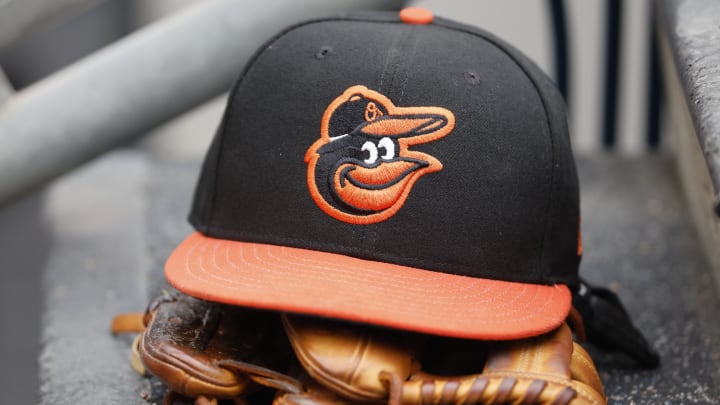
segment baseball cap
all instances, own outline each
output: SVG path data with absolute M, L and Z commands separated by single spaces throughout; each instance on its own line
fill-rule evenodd
M 522 53 L 483 30 L 434 16 L 428 11 L 414 9 L 397 12 L 362 12 L 304 22 L 282 31 L 256 51 L 231 90 L 225 112 L 202 167 L 189 219 L 196 230 L 171 253 L 164 271 L 169 282 L 180 291 L 205 300 L 255 308 L 314 315 L 451 337 L 501 340 L 534 336 L 554 329 L 565 320 L 571 308 L 571 291 L 578 282 L 579 198 L 576 172 L 569 140 L 564 102 L 550 79 Z

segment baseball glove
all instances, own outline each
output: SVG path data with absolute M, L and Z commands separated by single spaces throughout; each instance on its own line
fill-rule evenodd
M 445 338 L 325 319 L 260 311 L 206 302 L 179 293 L 160 297 L 152 302 L 145 313 L 120 315 L 113 320 L 113 333 L 141 331 L 133 346 L 131 362 L 138 371 L 155 375 L 169 387 L 164 403 L 171 404 L 177 396 L 195 398 L 197 404 L 209 404 L 228 398 L 240 404 L 272 402 L 276 405 L 319 405 L 367 403 L 374 404 L 565 404 L 577 405 L 606 403 L 602 385 L 590 357 L 574 340 L 567 324 L 543 336 L 511 342 L 489 342 Z
M 297 380 L 272 370 L 287 368 L 293 361 L 292 351 L 285 336 L 278 314 L 252 310 L 202 301 L 180 293 L 161 295 L 151 302 L 144 314 L 123 314 L 114 318 L 111 327 L 112 333 L 142 332 L 133 342 L 130 362 L 134 369 L 144 376 L 148 373 L 156 376 L 167 385 L 169 390 L 164 402 L 171 405 L 177 396 L 197 398 L 196 404 L 209 404 L 224 399 L 232 399 L 240 403 L 265 387 L 284 392 L 299 392 L 304 388 Z
M 571 329 L 565 324 L 548 334 L 534 338 L 508 342 L 488 342 L 448 339 L 411 334 L 306 317 L 283 315 L 285 330 L 299 360 L 308 374 L 321 385 L 351 403 L 378 403 L 419 405 L 426 404 L 442 405 L 461 404 L 605 404 L 606 400 L 600 380 L 590 357 L 573 339 Z M 276 397 L 275 404 L 302 404 L 303 393 L 290 393 Z M 478 372 L 458 376 L 430 372 L 436 370 L 444 372 L 453 368 L 464 371 L 475 368 Z M 449 356 L 453 359 L 452 364 L 447 361 Z

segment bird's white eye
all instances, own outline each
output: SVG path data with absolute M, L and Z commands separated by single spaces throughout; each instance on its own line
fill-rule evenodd
M 378 148 L 382 148 L 385 149 L 385 153 L 380 157 L 384 160 L 392 160 L 395 156 L 395 145 L 391 139 L 387 137 L 383 137 L 378 144 Z
M 370 154 L 368 158 L 364 160 L 364 163 L 369 164 L 374 164 L 376 161 L 378 157 L 378 151 L 377 147 L 373 142 L 369 141 L 368 141 L 363 144 L 361 149 L 362 151 L 366 151 Z

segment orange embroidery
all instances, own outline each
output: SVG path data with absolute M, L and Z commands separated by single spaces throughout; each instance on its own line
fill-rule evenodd
M 369 102 L 366 107 L 365 110 L 365 116 L 364 114 L 365 121 L 369 121 L 367 122 L 373 121 L 379 117 L 383 115 L 383 114 L 378 108 L 376 104 L 372 102 Z
M 381 222 L 393 216 L 405 203 L 414 185 L 422 175 L 442 170 L 442 163 L 436 158 L 423 152 L 408 150 L 411 146 L 435 141 L 449 134 L 454 129 L 455 117 L 451 111 L 440 107 L 396 107 L 386 96 L 358 84 L 349 88 L 329 104 L 321 120 L 320 138 L 310 146 L 304 160 L 308 164 L 307 181 L 311 197 L 324 212 L 336 219 L 353 224 L 369 224 Z

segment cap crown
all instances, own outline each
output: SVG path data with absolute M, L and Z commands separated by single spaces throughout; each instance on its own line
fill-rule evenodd
M 197 230 L 212 237 L 313 249 L 449 273 L 511 281 L 572 284 L 576 283 L 579 205 L 577 178 L 569 141 L 564 102 L 547 76 L 521 53 L 486 32 L 438 18 L 430 25 L 410 25 L 400 22 L 395 14 L 370 13 L 301 23 L 277 35 L 256 53 L 231 91 L 224 117 L 206 158 L 197 187 L 190 220 Z M 363 196 L 340 186 L 373 183 L 363 175 L 378 165 L 378 157 L 388 156 L 389 147 L 404 153 L 407 175 L 412 168 L 413 179 L 403 178 L 402 190 L 385 201 Z M 351 90 L 358 92 L 364 107 L 350 107 Z M 343 156 L 334 163 L 320 155 L 331 149 Z M 354 155 L 337 152 L 344 141 L 352 146 Z M 344 109 L 354 118 L 333 118 L 333 112 Z M 408 159 L 424 162 L 433 169 L 418 169 Z M 391 187 L 389 178 L 375 184 L 374 188 Z M 392 210 L 381 218 L 353 220 Z M 350 212 L 347 217 L 332 214 L 333 209 Z M 401 115 L 401 124 L 389 119 Z M 373 161 L 370 148 L 378 154 Z

